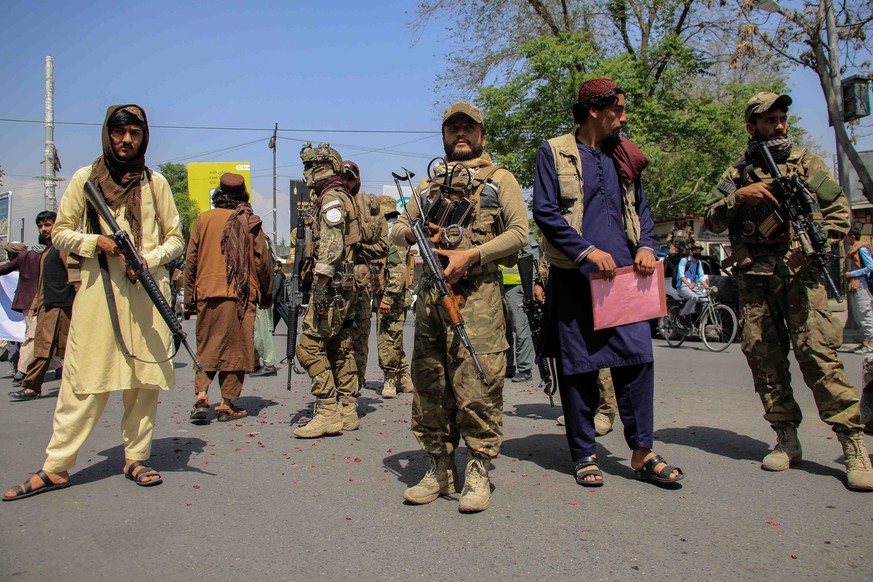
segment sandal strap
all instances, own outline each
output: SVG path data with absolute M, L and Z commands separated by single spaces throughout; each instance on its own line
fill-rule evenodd
M 41 479 L 45 487 L 51 487 L 56 485 L 48 476 L 42 469 L 41 469 L 34 474 Z M 29 485 L 29 479 L 28 482 Z
M 136 479 L 136 475 L 139 474 L 134 471 L 140 467 L 144 467 L 148 468 L 144 461 L 135 461 L 129 465 L 126 473 L 130 476 Z
M 656 466 L 661 463 L 667 463 L 662 456 L 656 454 L 644 464 L 642 468 L 644 470 L 646 470 L 650 473 L 656 475 L 660 475 L 660 473 L 656 472 L 655 469 Z

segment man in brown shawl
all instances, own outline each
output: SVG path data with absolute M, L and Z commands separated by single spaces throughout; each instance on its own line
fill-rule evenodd
M 180 255 L 184 244 L 172 192 L 165 177 L 151 172 L 144 163 L 150 134 L 144 110 L 135 104 L 109 106 L 102 130 L 103 155 L 91 165 L 77 170 L 61 199 L 57 218 L 52 231 L 52 242 L 59 250 L 79 256 L 81 284 L 74 301 L 60 389 L 53 423 L 53 433 L 42 469 L 2 495 L 6 502 L 70 486 L 69 471 L 75 464 L 77 455 L 101 416 L 112 392 L 121 392 L 124 410 L 121 425 L 125 461 L 123 475 L 141 486 L 154 486 L 163 482 L 159 473 L 145 464 L 151 456 L 153 432 L 159 394 L 175 383 L 172 357 L 172 335 L 142 285 L 133 279 L 103 219 L 90 220 L 84 192 L 85 183 L 91 180 L 115 215 L 119 227 L 130 233 L 145 264 L 166 297 L 169 293 L 168 270 L 162 267 Z M 112 307 L 106 297 L 111 292 Z
M 205 371 L 195 375 L 196 401 L 190 415 L 191 422 L 206 422 L 209 416 L 208 387 L 218 373 L 222 400 L 215 409 L 218 421 L 224 422 L 247 416 L 247 411 L 232 404 L 241 394 L 245 372 L 253 370 L 254 331 L 256 307 L 269 308 L 272 304 L 272 265 L 260 218 L 252 212 L 243 176 L 225 172 L 212 198 L 214 209 L 201 214 L 192 226 L 185 263 L 185 309 L 197 313 L 196 331 L 197 355 Z

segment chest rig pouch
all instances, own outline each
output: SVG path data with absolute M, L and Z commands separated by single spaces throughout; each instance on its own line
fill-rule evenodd
M 789 242 L 791 235 L 788 222 L 781 222 L 775 217 L 773 206 L 769 204 L 754 206 L 744 205 L 739 208 L 739 231 L 733 235 L 743 243 L 757 245 L 764 245 L 785 244 Z M 751 160 L 745 159 L 739 167 L 741 182 L 743 186 L 758 182 L 768 184 L 772 183 L 772 178 L 754 165 Z M 801 164 L 802 159 L 806 152 L 805 148 L 798 151 L 793 151 L 786 162 L 778 164 L 780 171 L 789 177 L 799 173 L 803 176 L 805 172 Z
M 439 244 L 441 248 L 462 250 L 483 244 L 499 235 L 504 229 L 498 201 L 498 191 L 491 178 L 500 167 L 495 165 L 472 169 L 462 162 L 448 162 L 442 158 L 435 158 L 428 166 L 428 182 L 423 193 L 424 203 L 424 215 L 429 222 L 442 227 Z

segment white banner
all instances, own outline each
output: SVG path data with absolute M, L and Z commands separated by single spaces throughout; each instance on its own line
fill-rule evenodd
M 11 305 L 18 285 L 19 274 L 16 270 L 6 275 L 0 277 L 0 340 L 23 342 L 25 338 L 25 327 L 24 314 L 12 310 Z

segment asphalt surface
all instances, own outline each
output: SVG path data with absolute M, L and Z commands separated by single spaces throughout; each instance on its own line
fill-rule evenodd
M 196 426 L 186 420 L 193 398 L 193 371 L 186 353 L 179 356 L 177 387 L 161 396 L 151 464 L 162 472 L 164 484 L 145 489 L 122 477 L 123 453 L 120 443 L 121 398 L 115 394 L 71 473 L 74 487 L 0 505 L 0 578 L 20 580 L 396 580 L 439 579 L 490 580 L 520 579 L 649 580 L 873 580 L 873 495 L 848 491 L 838 441 L 817 415 L 811 395 L 794 364 L 798 398 L 806 418 L 800 430 L 805 462 L 781 474 L 762 471 L 759 464 L 774 442 L 738 344 L 716 355 L 694 341 L 674 350 L 656 338 L 656 451 L 688 473 L 680 489 L 665 489 L 635 480 L 620 427 L 598 441 L 606 485 L 596 490 L 575 484 L 565 436 L 555 421 L 561 409 L 551 408 L 535 382 L 505 384 L 505 446 L 491 467 L 492 505 L 481 514 L 459 514 L 456 495 L 422 507 L 403 504 L 402 491 L 424 473 L 427 463 L 409 429 L 411 394 L 383 401 L 375 350 L 371 348 L 367 387 L 358 404 L 364 415 L 360 430 L 317 440 L 296 440 L 290 433 L 310 404 L 307 376 L 294 374 L 291 392 L 285 390 L 285 365 L 277 377 L 247 379 L 241 402 L 253 415 L 240 421 Z M 58 381 L 47 381 L 40 401 L 0 403 L 0 484 L 6 489 L 40 467 L 50 434 Z M 860 385 L 862 356 L 843 353 L 850 381 Z M 280 354 L 286 350 L 283 325 L 274 339 Z M 0 391 L 12 390 L 10 378 L 2 378 Z M 209 395 L 215 404 L 219 392 L 214 385 Z M 411 317 L 405 341 L 411 346 Z M 193 337 L 194 320 L 184 323 Z

